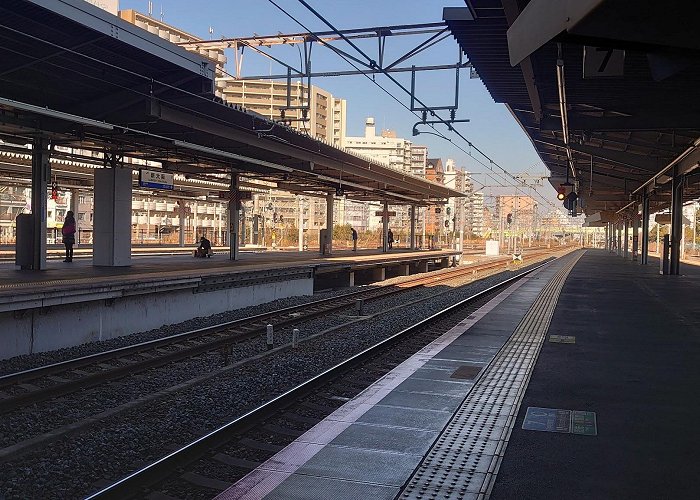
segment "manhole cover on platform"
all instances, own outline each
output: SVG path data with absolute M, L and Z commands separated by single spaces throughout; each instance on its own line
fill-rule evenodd
M 530 430 L 548 432 L 555 432 L 570 433 L 571 410 L 556 409 L 533 407 L 528 407 L 522 428 L 525 430 Z
M 596 416 L 595 412 L 583 411 L 572 411 L 572 423 L 571 432 L 575 434 L 586 435 L 597 435 L 597 429 Z
M 474 379 L 478 375 L 482 368 L 478 366 L 463 365 L 456 369 L 449 378 L 464 379 Z
M 576 343 L 576 337 L 574 336 L 558 335 L 550 335 L 549 340 L 549 342 L 554 343 L 563 343 L 572 344 Z
M 534 407 L 528 407 L 522 427 L 522 429 L 535 431 L 569 433 L 583 435 L 597 436 L 597 425 L 595 412 Z

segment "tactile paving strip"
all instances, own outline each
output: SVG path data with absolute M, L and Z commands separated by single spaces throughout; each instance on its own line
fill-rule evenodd
M 399 495 L 400 499 L 451 499 L 466 498 L 483 499 L 489 496 L 520 405 L 549 326 L 560 293 L 566 278 L 584 252 L 580 252 L 550 280 L 541 292 L 512 335 L 488 367 L 482 371 L 474 386 Z

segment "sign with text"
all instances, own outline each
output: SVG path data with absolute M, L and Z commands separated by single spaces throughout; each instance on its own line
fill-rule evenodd
M 396 216 L 396 212 L 394 211 L 388 211 L 387 215 L 389 216 L 387 217 L 394 217 Z M 383 216 L 384 212 L 385 211 L 376 211 L 375 214 L 375 216 Z
M 252 200 L 253 193 L 250 191 L 238 191 L 238 201 L 248 201 Z M 219 199 L 230 200 L 232 192 L 230 191 L 219 191 Z
M 141 169 L 139 172 L 139 186 L 148 188 L 172 190 L 174 189 L 174 174 L 164 172 L 147 170 Z
M 623 50 L 600 47 L 584 46 L 583 69 L 583 75 L 584 79 L 597 78 L 607 78 L 622 77 L 624 73 L 625 51 Z

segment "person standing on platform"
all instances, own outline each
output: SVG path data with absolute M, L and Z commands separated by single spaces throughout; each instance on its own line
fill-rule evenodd
M 352 227 L 351 228 L 351 235 L 353 243 L 353 251 L 356 252 L 357 250 L 357 243 L 358 235 L 356 230 Z
M 394 238 L 393 233 L 391 229 L 388 229 L 387 237 L 388 243 L 388 249 L 390 249 L 390 251 L 393 247 L 393 242 Z
M 73 254 L 73 246 L 75 242 L 76 223 L 73 211 L 67 211 L 62 229 L 63 242 L 65 246 L 66 256 L 63 262 L 72 262 Z

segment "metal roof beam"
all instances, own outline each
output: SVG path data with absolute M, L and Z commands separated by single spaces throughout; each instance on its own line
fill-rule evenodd
M 230 126 L 226 126 L 169 107 L 153 100 L 150 114 L 164 121 L 178 124 L 189 128 L 253 146 L 262 150 L 284 155 L 308 162 L 309 168 L 300 167 L 301 171 L 314 175 L 314 171 L 310 167 L 311 163 L 325 166 L 336 170 L 340 175 L 336 182 L 340 182 L 340 176 L 346 173 L 365 179 L 378 182 L 385 185 L 383 189 L 404 190 L 413 195 L 424 198 L 445 198 L 462 194 L 441 186 L 428 183 L 421 179 L 413 179 L 410 175 L 397 171 L 392 171 L 387 167 L 371 165 L 365 168 L 328 157 L 324 155 L 280 142 L 264 139 Z M 363 159 L 357 158 L 358 163 Z M 339 154 L 344 153 L 338 149 Z
M 627 167 L 650 172 L 655 172 L 659 170 L 659 165 L 657 161 L 651 157 L 638 155 L 630 153 L 582 144 L 571 143 L 570 146 L 573 151 L 586 154 L 600 159 L 605 160 Z M 564 143 L 557 139 L 550 139 L 544 140 L 534 139 L 535 142 L 555 147 L 561 149 L 565 148 Z
M 670 130 L 681 129 L 696 130 L 700 129 L 700 114 L 686 111 L 682 113 L 675 113 L 671 110 L 667 109 L 657 113 L 649 112 L 632 116 L 618 116 L 598 117 L 569 113 L 569 126 L 570 130 L 594 131 L 598 132 L 607 131 L 650 131 L 666 129 Z M 547 116 L 542 119 L 539 130 L 546 131 L 559 131 L 561 127 L 561 121 L 559 117 Z

